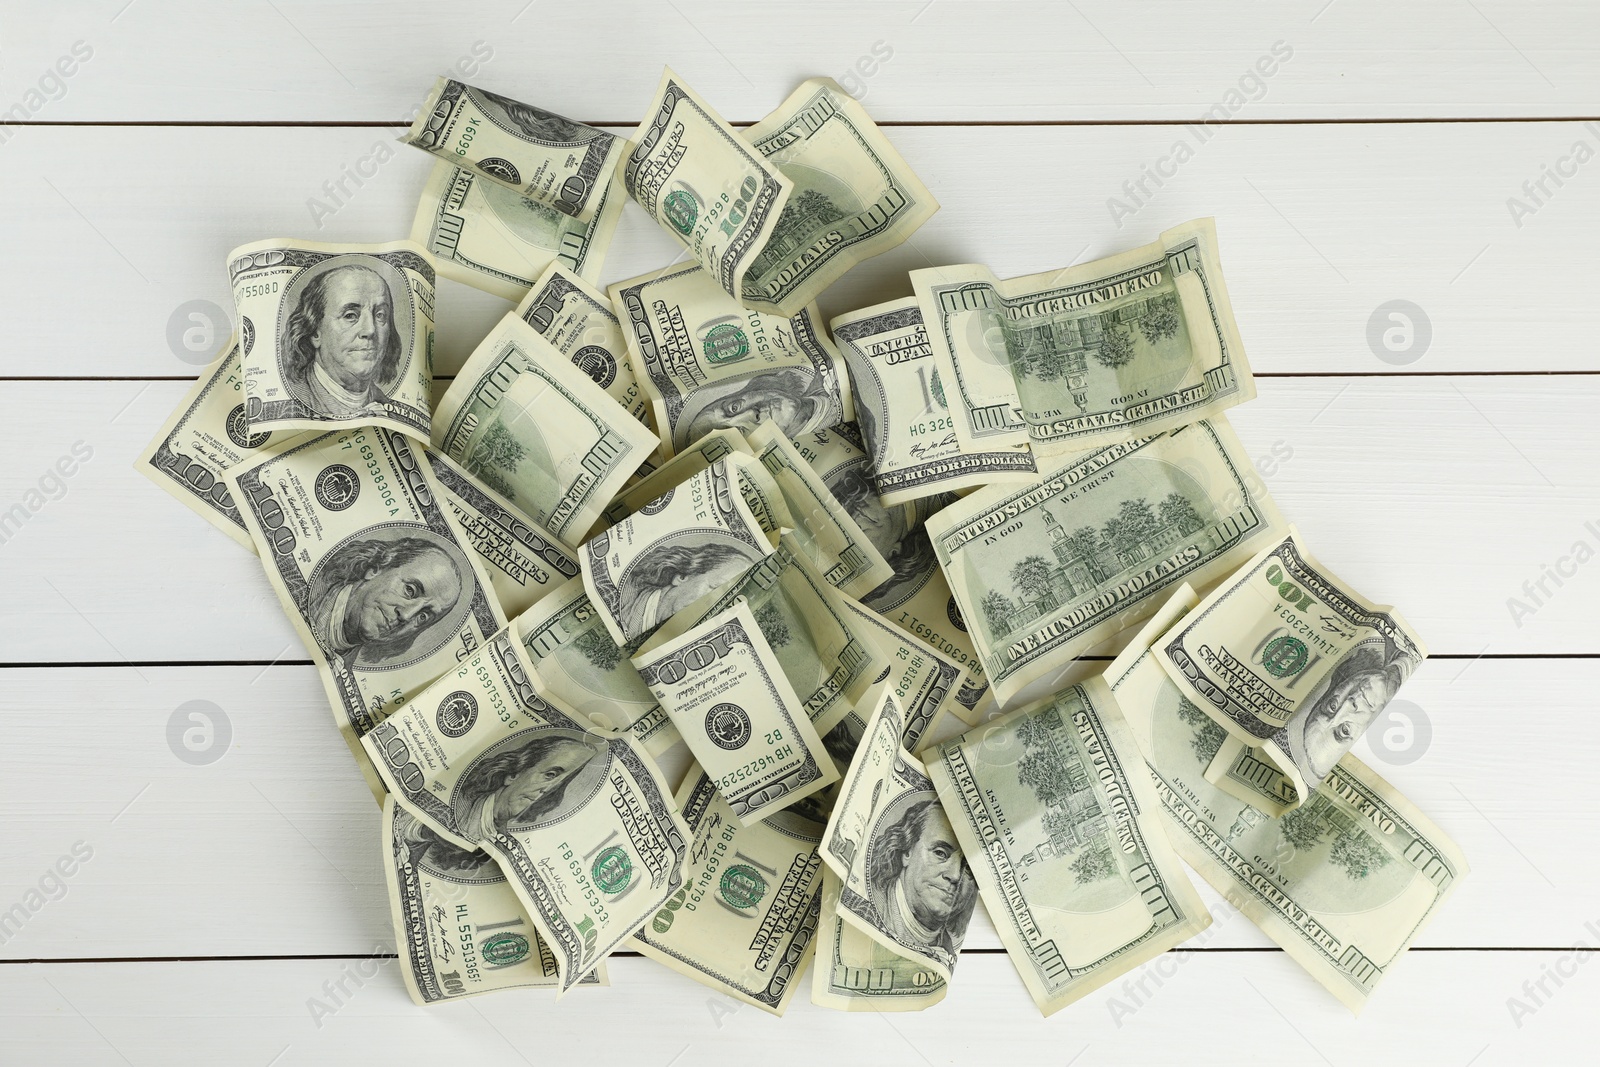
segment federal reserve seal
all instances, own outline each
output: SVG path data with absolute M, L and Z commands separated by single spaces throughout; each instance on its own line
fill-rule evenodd
M 749 341 L 741 328 L 731 324 L 725 323 L 714 327 L 707 332 L 703 341 L 703 353 L 708 363 L 714 366 L 737 362 L 747 357 L 750 351 Z
M 476 698 L 467 692 L 458 690 L 451 693 L 440 703 L 436 715 L 437 728 L 446 736 L 456 738 L 463 736 L 470 730 L 476 721 L 478 710 Z
M 718 703 L 708 711 L 705 721 L 706 733 L 715 744 L 726 750 L 737 750 L 750 739 L 752 728 L 750 717 L 741 707 L 731 703 Z
M 510 161 L 497 157 L 492 157 L 482 160 L 476 165 L 478 170 L 498 180 L 517 187 L 521 186 L 520 175 L 516 167 Z
M 614 895 L 626 889 L 630 883 L 633 870 L 633 864 L 627 852 L 620 846 L 609 846 L 597 855 L 591 867 L 591 875 L 595 885 L 603 892 Z
M 725 870 L 719 882 L 719 890 L 725 902 L 737 910 L 744 911 L 754 908 L 761 901 L 768 883 L 755 868 L 744 864 L 735 864 Z
M 226 419 L 225 431 L 229 439 L 237 446 L 244 449 L 255 449 L 264 445 L 271 436 L 271 432 L 250 433 L 244 404 L 240 403 L 231 410 Z
M 686 236 L 691 233 L 699 213 L 699 204 L 695 197 L 686 190 L 677 189 L 668 193 L 663 201 L 662 208 L 668 222 L 681 233 Z
M 640 506 L 638 510 L 639 515 L 651 516 L 663 512 L 670 504 L 676 489 L 668 489 L 664 493 Z
M 1280 635 L 1267 643 L 1261 654 L 1262 666 L 1275 677 L 1281 678 L 1299 672 L 1306 664 L 1309 657 L 1309 650 L 1305 643 L 1292 636 Z
M 497 967 L 506 966 L 520 962 L 528 957 L 530 948 L 529 939 L 523 935 L 512 933 L 502 933 L 493 936 L 484 941 L 480 948 L 480 954 L 485 963 Z
M 256 335 L 253 323 L 248 316 L 242 316 L 240 323 L 241 345 L 242 355 L 248 356 L 252 349 Z
M 331 464 L 318 474 L 314 483 L 314 494 L 320 505 L 330 511 L 342 511 L 351 506 L 360 494 L 360 482 L 354 470 L 343 464 Z
M 595 345 L 587 345 L 578 349 L 571 357 L 572 364 L 589 377 L 602 388 L 608 387 L 615 381 L 617 373 L 617 363 L 615 357 L 605 348 Z

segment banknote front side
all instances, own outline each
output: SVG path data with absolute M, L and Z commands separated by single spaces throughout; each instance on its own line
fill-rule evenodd
M 748 602 L 740 600 L 676 637 L 648 644 L 632 659 L 644 682 L 666 710 L 698 762 L 739 821 L 748 826 L 837 781 L 839 775 L 794 688 L 789 683 Z
M 641 391 L 629 357 L 623 332 L 608 297 L 560 263 L 551 263 L 520 302 L 514 312 L 637 420 L 650 426 L 649 404 Z
M 269 453 L 229 470 L 227 481 L 282 605 L 318 666 L 342 733 L 352 746 L 379 721 L 480 648 L 506 622 L 486 575 L 449 511 L 420 446 L 393 431 L 366 427 L 307 437 L 277 453 Z
M 1058 456 L 1191 422 L 1252 398 L 1256 393 L 1220 268 L 1213 220 L 1202 219 L 1168 230 L 1150 245 L 1091 263 L 1001 282 L 982 266 L 967 265 L 913 270 L 911 277 L 943 383 L 950 392 L 955 433 L 966 449 L 1030 444 L 1040 456 Z
M 822 865 L 816 849 L 823 827 L 794 811 L 779 811 L 754 824 L 741 823 L 704 772 L 693 766 L 675 797 L 693 836 L 682 887 L 634 936 L 632 944 L 648 957 L 715 990 L 776 1015 L 782 1015 L 794 995 L 818 929 Z
M 505 617 L 519 615 L 559 585 L 580 574 L 576 556 L 552 534 L 434 448 L 424 450 L 432 472 L 442 488 L 444 500 L 482 564 Z
M 738 301 L 746 276 L 773 231 L 793 190 L 793 183 L 740 136 L 704 100 L 666 68 L 645 119 L 636 132 L 621 172 L 628 192 L 662 228 L 683 244 L 726 295 Z
M 859 103 L 830 78 L 812 78 L 801 85 L 770 115 L 743 133 L 745 139 L 793 183 L 793 192 L 741 285 L 742 303 L 790 316 L 816 299 L 822 290 L 858 263 L 898 246 L 939 209 L 937 202 Z
M 638 642 L 619 647 L 610 635 L 599 612 L 591 602 L 579 576 L 544 597 L 515 620 L 515 626 L 536 673 L 539 688 L 579 712 L 599 727 L 626 731 L 655 758 L 682 738 L 633 666 L 629 657 L 638 650 Z
M 164 425 L 140 455 L 136 468 L 240 545 L 255 551 L 247 528 L 223 478 L 227 470 L 298 435 L 297 431 L 251 432 L 248 422 L 237 335 L 230 337 L 218 359 L 204 371 Z
M 775 538 L 766 532 L 740 491 L 741 462 L 755 462 L 732 453 L 647 504 L 623 521 L 586 542 L 579 551 L 585 587 L 615 641 L 621 646 L 642 637 L 683 608 L 727 585 L 773 551 Z
M 681 887 L 689 834 L 653 761 L 627 735 L 598 729 L 537 693 L 533 671 L 509 627 L 494 635 L 479 652 L 381 723 L 362 742 L 385 786 L 404 808 L 443 839 L 465 849 L 483 849 L 497 861 L 541 937 L 556 956 L 559 994 L 573 988 Z
M 462 849 L 440 837 L 386 795 L 382 806 L 383 850 L 391 910 L 403 978 L 415 1003 L 425 1005 L 511 988 L 555 988 L 558 978 L 556 959 L 539 934 L 494 859 L 487 852 Z M 603 962 L 581 984 L 608 985 Z
M 709 272 L 695 265 L 679 265 L 614 284 L 608 289 L 618 312 L 641 385 L 649 395 L 665 451 L 672 453 L 717 428 L 736 428 L 747 434 L 763 421 L 772 421 L 788 439 L 845 421 L 854 414 L 843 359 L 827 335 L 815 305 L 807 305 L 788 318 L 744 307 L 720 289 Z
M 849 369 L 860 432 L 871 453 L 874 486 L 886 506 L 990 483 L 1028 481 L 1036 476 L 1035 460 L 1026 446 L 983 451 L 964 451 L 958 438 L 916 297 L 909 297 L 849 313 L 832 319 L 833 335 Z
M 657 442 L 653 434 L 533 329 L 509 312 L 479 345 L 440 400 L 433 441 L 439 449 L 570 546 L 575 548 L 629 475 L 651 454 Z
M 1153 646 L 1197 601 L 1193 591 L 1182 587 L 1108 668 L 1105 678 L 1146 760 L 1171 840 L 1180 856 L 1354 1013 L 1360 1009 L 1469 870 L 1465 858 L 1453 841 L 1395 788 L 1350 754 L 1342 757 L 1305 804 L 1277 818 L 1208 781 L 1206 771 L 1227 735 L 1215 719 L 1186 698 L 1160 664 Z
M 411 128 L 399 139 L 469 170 L 567 216 L 585 220 L 593 217 L 626 149 L 628 142 L 610 133 L 533 106 L 441 76 L 429 92 Z
M 898 953 L 840 916 L 839 907 L 842 886 L 839 878 L 829 867 L 824 869 L 816 964 L 813 970 L 812 999 L 814 1004 L 838 1010 L 885 1012 L 919 1011 L 943 1000 L 949 984 L 935 967 Z
M 228 270 L 237 312 L 248 427 L 250 433 L 368 424 L 388 428 L 427 441 L 430 431 L 435 266 L 425 249 L 407 240 L 378 245 L 339 245 L 271 238 L 236 248 L 228 256 Z
M 1226 422 L 1203 421 L 1168 433 L 1115 444 L 1046 470 L 1035 484 L 981 489 L 927 520 L 933 546 L 999 701 L 1008 701 L 1029 683 L 1054 674 L 1095 643 L 1147 618 L 1170 589 L 1183 582 L 1208 583 L 1227 573 L 1287 529 Z
M 927 767 L 1006 949 L 1042 1012 L 1048 1015 L 1205 929 L 1212 921 L 1168 843 L 1148 776 L 1107 686 L 1093 678 L 944 744 Z
M 799 696 L 807 717 L 818 733 L 825 736 L 859 704 L 877 678 L 888 668 L 888 661 L 873 642 L 866 622 L 849 609 L 851 602 L 826 583 L 788 535 L 783 536 L 774 551 L 731 584 L 688 606 L 663 626 L 652 640 L 667 641 L 742 602 L 747 604 L 785 680 Z
M 1156 642 L 1153 654 L 1185 696 L 1212 717 L 1229 733 L 1207 778 L 1248 802 L 1265 792 L 1274 799 L 1265 808 L 1274 815 L 1299 805 L 1352 747 L 1428 653 L 1399 611 L 1367 601 L 1308 553 L 1293 527 L 1285 538 L 1258 553 Z
M 841 879 L 837 915 L 895 953 L 931 968 L 947 984 L 954 969 L 978 895 L 978 886 L 924 766 L 904 749 L 904 717 L 892 694 L 882 693 L 849 772 L 842 783 L 820 848 L 824 860 Z
M 625 196 L 615 183 L 602 190 L 596 215 L 585 221 L 561 213 L 551 206 L 526 197 L 467 168 L 441 159 L 435 164 L 424 187 L 412 225 L 411 240 L 428 251 L 444 276 L 513 301 L 521 299 L 550 265 L 560 264 L 588 282 L 597 282 Z

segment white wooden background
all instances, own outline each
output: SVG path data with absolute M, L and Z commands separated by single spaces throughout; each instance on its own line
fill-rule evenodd
M 1591 1051 L 1600 966 L 1574 946 L 1600 944 L 1596 697 L 1600 656 L 1600 361 L 1594 347 L 1600 183 L 1600 15 L 1584 1 L 1027 2 L 499 3 L 142 0 L 0 2 L 0 111 L 28 118 L 0 129 L 0 511 L 44 483 L 48 498 L 0 547 L 0 911 L 46 882 L 53 896 L 0 946 L 0 1063 L 397 1063 L 738 1062 L 742 1064 L 1235 1062 L 1248 1057 L 1326 1064 L 1555 1062 Z M 196 356 L 168 342 L 169 321 L 192 300 L 228 307 L 222 258 L 234 244 L 271 235 L 372 242 L 405 234 L 429 161 L 403 149 L 337 205 L 322 188 L 396 134 L 430 81 L 473 50 L 492 52 L 471 80 L 587 121 L 631 128 L 668 62 L 736 123 L 757 120 L 807 75 L 847 77 L 945 207 L 905 248 L 862 267 L 826 294 L 828 313 L 907 293 L 906 269 L 979 259 L 1006 277 L 1120 251 L 1192 216 L 1213 215 L 1261 397 L 1233 417 L 1255 456 L 1289 453 L 1265 481 L 1320 554 L 1364 591 L 1402 606 L 1435 652 L 1401 697 L 1432 736 L 1364 756 L 1461 843 L 1475 870 L 1357 1021 L 1240 917 L 1223 913 L 1205 945 L 1149 965 L 1142 995 L 1118 984 L 1042 1021 L 981 914 L 946 1004 L 920 1016 L 846 1016 L 797 1003 L 777 1021 L 634 956 L 612 961 L 612 987 L 563 1000 L 519 992 L 424 1011 L 409 1004 L 395 968 L 372 803 L 336 733 L 320 687 L 254 560 L 132 471 L 131 460 L 196 374 Z M 441 281 L 441 373 L 448 375 L 507 304 Z M 629 205 L 605 273 L 608 283 L 667 262 L 677 250 Z M 1142 205 L 1124 192 L 1219 100 L 1240 105 Z M 1368 341 L 1374 312 L 1393 299 L 1422 308 L 1432 340 L 1396 357 Z M 206 764 L 182 761 L 168 740 L 169 721 L 196 700 L 224 727 Z M 1280 40 L 1293 56 L 1238 99 L 1227 93 Z M 79 841 L 93 853 L 59 889 L 45 875 Z M 46 475 L 75 444 L 93 454 L 57 486 Z M 47 73 L 81 41 L 93 55 L 59 83 Z M 338 209 L 317 223 L 309 199 Z

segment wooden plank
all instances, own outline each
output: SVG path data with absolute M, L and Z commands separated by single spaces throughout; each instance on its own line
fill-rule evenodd
M 463 6 L 412 1 L 380 5 L 312 0 L 220 6 L 198 0 L 150 5 L 76 0 L 16 13 L 8 30 L 4 102 L 25 101 L 39 120 L 395 120 L 415 105 L 433 77 L 464 59 L 474 80 L 579 119 L 635 122 L 668 63 L 734 120 L 757 120 L 806 76 L 849 77 L 883 119 L 952 121 L 1189 119 L 1224 101 L 1245 118 L 1306 118 L 1569 115 L 1591 113 L 1598 80 L 1593 8 L 1577 0 L 1530 5 L 1491 0 L 1465 5 L 1443 0 L 1396 5 L 1370 0 L 1304 4 L 1268 15 L 1255 6 L 1183 2 L 972 5 L 911 0 L 869 4 L 830 0 L 764 4 L 759 19 L 735 3 L 681 0 L 665 9 L 615 2 L 533 7 L 523 0 Z M 93 56 L 48 97 L 24 95 L 80 39 Z M 1278 41 L 1290 57 L 1261 83 L 1241 81 Z
M 1590 460 L 1600 445 L 1600 377 L 1264 380 L 1258 400 L 1234 410 L 1234 422 L 1275 498 L 1322 558 L 1364 593 L 1401 606 L 1437 654 L 1600 653 L 1600 628 L 1593 625 L 1592 590 L 1600 568 L 1578 564 L 1571 553 L 1581 541 L 1592 556 L 1600 546 L 1600 478 Z M 26 515 L 1 528 L 0 663 L 305 659 L 256 560 L 132 470 L 133 458 L 185 390 L 182 382 L 0 383 L 0 442 L 8 461 L 0 477 L 0 514 L 20 505 Z M 57 487 L 50 471 L 78 443 L 94 453 Z M 1570 571 L 1560 587 L 1543 574 L 1546 566 Z
M 268 955 L 393 951 L 377 834 L 377 811 L 334 726 L 322 689 L 310 667 L 146 667 L 137 668 L 7 669 L 0 673 L 0 817 L 8 827 L 7 862 L 0 871 L 0 908 L 17 903 L 79 841 L 93 852 L 66 881 L 66 892 L 5 933 L 0 958 Z M 1591 710 L 1600 660 L 1492 660 L 1428 662 L 1402 694 L 1418 727 L 1413 748 L 1393 743 L 1403 763 L 1376 756 L 1365 740 L 1356 751 L 1458 841 L 1474 870 L 1419 942 L 1426 946 L 1557 947 L 1570 944 L 1593 915 L 1585 888 L 1600 879 L 1600 855 L 1573 843 L 1588 839 L 1600 806 L 1585 770 L 1600 759 L 1600 736 L 1570 726 Z M 1217 920 L 1205 948 L 1264 947 L 1270 942 L 1206 887 L 1202 890 Z M 999 940 L 980 908 L 967 947 L 996 948 Z M 681 745 L 662 760 L 663 772 L 675 782 L 689 765 Z
M 1600 968 L 1576 965 L 1570 952 L 1414 952 L 1381 989 L 1358 1022 L 1280 953 L 1176 954 L 1148 966 L 1144 992 L 1117 984 L 1091 993 L 1047 1022 L 1041 1020 L 1006 955 L 965 955 L 945 1002 L 918 1015 L 849 1014 L 815 1008 L 803 988 L 783 1021 L 744 1007 L 642 957 L 612 960 L 610 988 L 576 990 L 558 1004 L 544 991 L 515 991 L 424 1009 L 411 1005 L 390 960 L 323 960 L 0 967 L 0 1045 L 16 1063 L 67 1062 L 82 1065 L 260 1063 L 468 1063 L 488 1067 L 591 1061 L 663 1065 L 693 1049 L 693 1062 L 810 1066 L 850 1049 L 849 1063 L 991 1064 L 1002 1047 L 1007 1062 L 1088 1065 L 1146 1063 L 1238 1064 L 1242 1043 L 1289 1062 L 1466 1064 L 1583 1062 Z M 1518 1029 L 1505 1004 L 1522 984 L 1559 963 L 1573 973 Z
M 1577 176 L 1558 189 L 1541 173 L 1584 141 L 1595 151 L 1600 135 L 1577 123 L 1239 126 L 1200 136 L 1177 126 L 898 128 L 890 136 L 945 206 L 910 243 L 859 268 L 823 296 L 827 315 L 911 292 L 905 272 L 928 265 L 985 260 L 1001 277 L 1045 270 L 1135 247 L 1191 216 L 1217 216 L 1226 271 L 1247 349 L 1258 373 L 1343 373 L 1593 370 L 1592 354 L 1581 344 L 1600 270 L 1582 223 L 1600 209 L 1600 183 Z M 7 294 L 8 376 L 192 376 L 196 357 L 167 339 L 187 326 L 188 302 L 205 300 L 224 335 L 231 302 L 222 263 L 232 246 L 267 236 L 304 236 L 327 241 L 378 241 L 406 234 L 430 159 L 395 142 L 387 128 L 20 128 L 0 152 L 0 198 L 25 208 L 0 217 L 0 240 L 19 253 L 0 260 L 0 292 Z M 440 286 L 437 372 L 449 375 L 509 304 L 448 281 Z M 623 279 L 674 260 L 682 251 L 634 205 L 627 206 L 606 266 L 606 281 Z M 1419 306 L 1428 324 L 1395 356 L 1369 339 L 1396 324 L 1378 309 L 1397 299 Z M 1180 142 L 1194 154 L 1157 187 L 1146 168 L 1172 167 Z M 1537 204 L 1521 187 L 1532 179 L 1546 182 Z M 1514 196 L 1529 207 L 1514 218 L 1507 202 Z

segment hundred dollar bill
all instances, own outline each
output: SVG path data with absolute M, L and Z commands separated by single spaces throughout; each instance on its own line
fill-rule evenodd
M 883 681 L 903 713 L 902 745 L 909 751 L 916 751 L 922 737 L 930 733 L 940 714 L 955 701 L 962 673 L 958 664 L 870 609 L 856 602 L 848 602 L 846 606 L 853 615 L 862 621 L 869 640 L 887 660 L 890 672 L 874 682 Z M 845 722 L 853 721 L 851 751 L 864 734 L 866 723 L 859 711 L 853 711 Z M 823 740 L 834 752 L 831 732 Z
M 559 263 L 551 263 L 516 308 L 514 312 L 641 423 L 650 425 L 649 403 L 642 394 L 629 357 L 625 338 L 608 297 Z
M 667 640 L 650 642 L 632 659 L 644 682 L 665 709 L 698 762 L 741 823 L 749 826 L 840 779 L 798 694 L 788 682 L 747 601 L 739 601 L 682 634 Z
M 938 210 L 938 203 L 858 102 L 830 78 L 814 78 L 803 83 L 773 113 L 743 133 L 743 138 L 793 183 L 793 191 L 743 281 L 739 296 L 746 306 L 792 316 L 855 265 L 900 245 Z
M 251 432 L 248 424 L 237 337 L 231 336 L 217 360 L 207 367 L 136 461 L 135 468 L 242 546 L 255 551 L 247 528 L 224 480 L 224 472 L 253 456 L 278 447 L 305 431 Z
M 895 952 L 839 916 L 838 906 L 842 888 L 839 877 L 824 866 L 816 964 L 813 970 L 812 1003 L 835 1010 L 889 1012 L 921 1010 L 943 1001 L 949 984 L 934 967 Z
M 135 466 L 251 552 L 257 550 L 225 480 L 228 470 L 314 435 L 314 430 L 251 434 L 246 430 L 237 349 L 231 342 L 226 354 L 202 376 L 140 458 Z M 579 573 L 575 556 L 534 522 L 433 449 L 423 450 L 441 487 L 441 499 L 456 518 L 506 615 L 517 614 L 551 586 Z
M 782 1015 L 794 995 L 818 928 L 822 865 L 816 850 L 823 827 L 792 811 L 780 811 L 755 824 L 742 824 L 703 770 L 692 766 L 676 798 L 693 837 L 682 888 L 635 934 L 631 944 L 648 957 L 722 993 L 776 1015 Z
M 1287 528 L 1226 421 L 1208 420 L 1158 435 L 1121 442 L 1046 469 L 1035 484 L 982 489 L 929 518 L 927 526 L 937 558 L 969 625 L 987 677 L 1003 705 L 1031 682 L 1054 674 L 1099 641 L 1147 618 L 1171 589 L 1184 582 L 1203 584 L 1224 576 Z
M 574 578 L 529 608 L 515 620 L 515 626 L 536 673 L 538 688 L 568 705 L 602 728 L 626 731 L 655 758 L 682 738 L 629 659 L 642 641 L 619 647 L 608 631 L 599 612 L 590 601 L 580 576 Z
M 664 230 L 680 241 L 726 295 L 737 302 L 743 292 L 744 280 L 772 234 L 794 185 L 669 69 L 665 70 L 645 119 L 638 128 L 621 171 L 628 192 Z
M 469 544 L 477 554 L 505 617 L 517 616 L 566 580 L 578 578 L 579 568 L 576 556 L 552 534 L 436 449 L 424 449 L 432 471 L 443 489 L 442 497 L 454 515 Z
M 879 652 L 863 619 L 850 610 L 851 602 L 823 580 L 790 536 L 783 536 L 775 551 L 731 584 L 680 611 L 656 632 L 653 642 L 670 641 L 742 601 L 747 603 L 788 684 L 799 695 L 807 717 L 818 734 L 825 736 L 861 702 L 874 682 L 890 668 L 886 656 Z
M 1160 822 L 1154 789 L 1107 685 L 1097 677 L 1005 716 L 941 746 L 927 768 L 1002 941 L 1042 1013 L 1048 1015 L 1209 927 L 1211 917 L 1179 864 Z
M 1030 443 L 1038 456 L 1058 456 L 1188 423 L 1252 398 L 1256 393 L 1220 268 L 1213 220 L 1203 218 L 1169 230 L 1149 245 L 1087 264 L 999 282 L 984 266 L 965 265 L 918 270 L 910 273 L 940 376 L 949 395 L 956 436 L 964 450 L 975 452 Z
M 641 386 L 649 395 L 665 453 L 672 454 L 715 428 L 730 427 L 749 433 L 762 421 L 772 420 L 787 438 L 837 424 L 854 415 L 843 358 L 827 336 L 816 306 L 807 306 L 788 318 L 745 308 L 721 290 L 703 267 L 676 265 L 612 285 L 608 290 L 619 316 Z
M 603 189 L 597 213 L 588 220 L 577 220 L 548 205 L 526 197 L 461 166 L 442 160 L 433 165 L 418 203 L 411 230 L 411 240 L 431 252 L 440 272 L 448 278 L 514 301 L 521 299 L 551 264 L 561 264 L 589 283 L 597 282 L 625 197 L 615 182 Z
M 872 485 L 886 506 L 990 483 L 1032 480 L 1036 475 L 1035 461 L 1027 446 L 968 452 L 962 450 L 915 296 L 855 311 L 832 319 L 831 330 L 849 369 L 859 428 L 872 457 Z
M 533 672 L 510 626 L 497 633 L 474 655 L 374 728 L 361 742 L 396 801 L 445 840 L 463 848 L 486 850 L 498 863 L 539 934 L 555 955 L 559 996 L 577 984 L 680 889 L 689 833 L 655 764 L 626 734 L 600 730 L 535 691 Z
M 829 583 L 849 597 L 859 597 L 891 578 L 893 571 L 880 552 L 774 422 L 762 422 L 748 434 L 749 445 L 772 478 L 794 521 L 794 538 Z
M 512 99 L 441 76 L 429 92 L 413 125 L 398 139 L 469 170 L 523 196 L 573 218 L 588 220 L 600 210 L 600 203 L 628 146 L 628 142 L 610 133 Z
M 927 498 L 888 508 L 877 495 L 871 480 L 871 464 L 854 423 L 808 434 L 793 442 L 891 566 L 893 574 L 887 581 L 861 598 L 861 603 L 960 665 L 964 675 L 951 710 L 971 725 L 977 721 L 976 707 L 989 687 L 966 623 L 941 570 L 924 526 L 925 516 L 949 504 L 949 497 Z
M 742 433 L 733 429 L 718 429 L 709 432 L 640 478 L 617 495 L 605 510 L 603 520 L 609 525 L 615 525 L 648 503 L 725 456 L 737 452 L 753 458 L 755 454 Z
M 585 589 L 614 640 L 621 646 L 643 636 L 684 607 L 727 585 L 773 551 L 776 534 L 765 529 L 740 489 L 745 470 L 755 462 L 739 454 L 730 454 L 643 506 L 638 512 L 585 543 L 579 551 Z
M 228 270 L 238 317 L 248 428 L 253 433 L 292 429 L 331 429 L 331 424 L 383 426 L 427 441 L 430 428 L 435 267 L 426 250 L 409 240 L 377 245 L 339 245 L 271 238 L 235 248 L 228 256 Z
M 1154 643 L 1153 654 L 1186 698 L 1217 720 L 1228 733 L 1207 778 L 1231 794 L 1253 803 L 1265 796 L 1263 809 L 1274 815 L 1298 806 L 1336 765 L 1426 657 L 1426 648 L 1397 610 L 1369 602 L 1307 552 L 1293 526 L 1285 538 L 1263 549 Z
M 283 607 L 316 663 L 341 732 L 351 747 L 378 722 L 472 653 L 506 623 L 490 582 L 454 519 L 418 444 L 379 427 L 362 427 L 314 436 L 230 468 L 225 478 Z
M 905 720 L 893 695 L 884 691 L 870 718 L 860 748 L 841 786 L 821 843 L 821 857 L 841 879 L 838 917 L 901 956 L 929 967 L 948 984 L 978 898 L 978 886 L 924 766 L 903 747 Z
M 438 448 L 573 548 L 627 478 L 652 451 L 657 443 L 653 434 L 514 313 L 508 313 L 475 350 L 439 402 L 433 440 Z
M 403 978 L 413 1000 L 421 1006 L 511 988 L 555 988 L 558 976 L 555 956 L 540 937 L 522 905 L 493 858 L 483 851 L 464 850 L 444 840 L 386 795 L 383 805 L 383 850 L 393 925 Z M 608 985 L 603 962 L 581 984 Z
M 1276 818 L 1208 782 L 1205 771 L 1227 734 L 1212 717 L 1188 700 L 1161 667 L 1153 646 L 1196 601 L 1193 591 L 1181 588 L 1109 668 L 1105 676 L 1147 762 L 1170 837 L 1179 855 L 1346 1006 L 1357 1013 L 1469 869 L 1463 854 L 1451 839 L 1392 786 L 1350 754 L 1342 756 L 1305 805 Z

